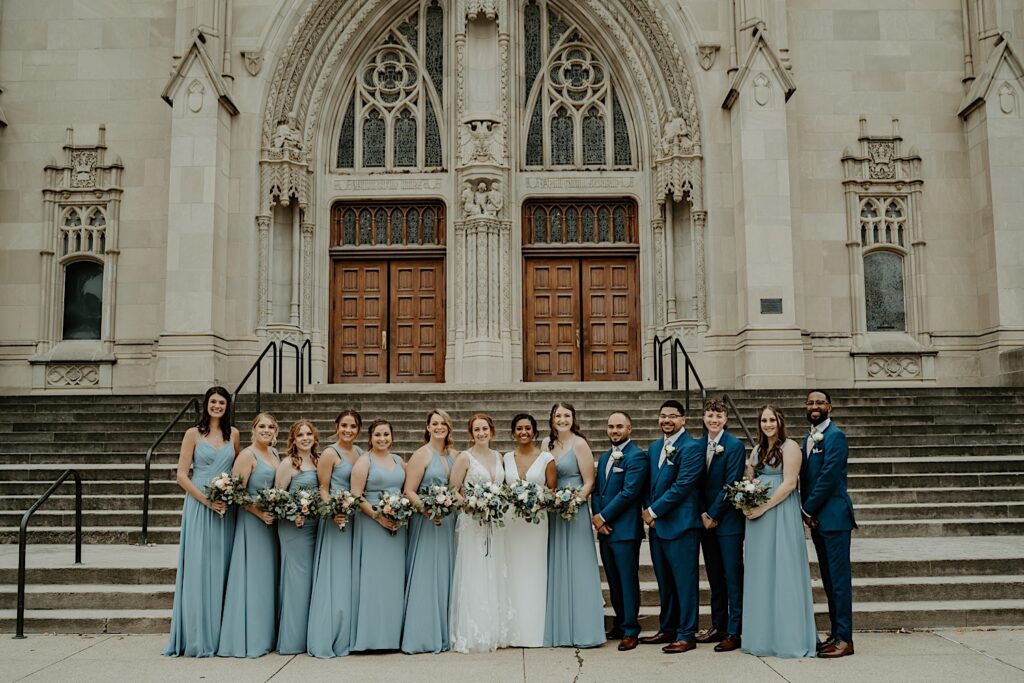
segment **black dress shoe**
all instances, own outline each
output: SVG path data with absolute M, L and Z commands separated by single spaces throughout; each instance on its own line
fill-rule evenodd
M 605 633 L 606 640 L 621 640 L 624 636 L 623 631 L 616 629 L 612 629 Z
M 642 644 L 651 644 L 655 645 L 660 644 L 670 644 L 676 641 L 674 635 L 665 633 L 660 631 L 652 636 L 639 637 L 638 642 Z
M 835 638 L 830 634 L 825 640 L 821 642 L 816 645 L 816 652 L 820 652 L 825 649 L 831 646 L 835 642 Z
M 695 635 L 695 642 L 704 644 L 720 642 L 726 638 L 727 634 L 723 631 L 715 627 L 698 631 Z

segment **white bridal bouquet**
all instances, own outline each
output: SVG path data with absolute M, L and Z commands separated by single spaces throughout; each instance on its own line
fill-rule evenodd
M 544 512 L 552 501 L 552 493 L 546 486 L 532 482 L 520 480 L 514 484 L 506 486 L 506 493 L 514 513 L 519 518 L 534 524 L 540 523 L 545 517 Z
M 505 527 L 504 515 L 509 509 L 509 501 L 503 490 L 503 486 L 493 482 L 482 482 L 474 484 L 468 484 L 464 486 L 465 496 L 463 510 L 477 520 L 482 527 L 494 524 L 500 527 Z

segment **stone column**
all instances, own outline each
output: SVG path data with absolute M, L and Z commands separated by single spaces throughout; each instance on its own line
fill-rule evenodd
M 707 285 L 705 239 L 705 232 L 707 217 L 707 211 L 692 211 L 691 218 L 693 228 L 696 294 L 696 313 L 699 331 L 707 331 L 709 323 L 707 308 Z
M 313 246 L 315 226 L 313 223 L 306 221 L 307 212 L 304 207 L 302 210 L 303 218 L 301 225 L 300 294 L 300 311 L 299 324 L 304 334 L 308 332 L 313 328 L 312 294 L 313 284 L 313 275 L 315 267 L 313 255 Z
M 256 217 L 257 229 L 257 330 L 265 330 L 271 318 L 271 306 L 270 287 L 271 271 L 270 256 L 271 252 L 270 231 L 271 215 L 259 215 Z
M 654 279 L 655 328 L 660 332 L 667 324 L 666 299 L 666 293 L 671 284 L 666 281 L 666 256 L 665 233 L 665 220 L 660 217 L 652 219 L 652 224 L 654 255 L 654 266 L 655 270 Z

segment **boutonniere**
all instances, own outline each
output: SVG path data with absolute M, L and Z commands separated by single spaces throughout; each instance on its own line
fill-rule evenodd
M 611 453 L 611 457 L 614 462 L 620 461 L 624 456 L 622 452 L 614 448 Z
M 668 457 L 674 455 L 677 451 L 677 450 L 673 443 L 666 446 L 664 451 L 667 458 Z
M 724 448 L 721 444 L 715 444 L 714 452 L 715 454 L 719 454 L 723 453 L 725 449 Z
M 823 433 L 815 431 L 811 435 L 812 440 L 816 443 L 820 443 L 824 438 Z

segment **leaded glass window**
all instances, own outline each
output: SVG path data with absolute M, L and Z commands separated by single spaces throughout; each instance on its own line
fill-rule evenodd
M 523 54 L 524 87 L 523 106 L 526 142 L 524 156 L 526 167 L 632 167 L 634 158 L 628 113 L 619 97 L 617 80 L 608 68 L 609 61 L 592 46 L 582 31 L 571 19 L 545 0 L 528 0 L 523 10 L 524 47 Z
M 905 309 L 904 272 L 903 256 L 892 251 L 880 250 L 867 253 L 864 258 L 865 311 L 868 331 L 906 331 Z
M 331 220 L 331 246 L 347 248 L 353 247 L 440 246 L 445 244 L 445 211 L 442 204 L 434 202 L 425 203 L 385 201 L 365 201 L 361 202 L 338 202 L 332 207 Z
M 637 244 L 639 240 L 637 209 L 635 202 L 628 199 L 560 199 L 556 200 L 531 200 L 524 203 L 522 234 L 524 245 L 568 244 Z
M 443 101 L 444 87 L 443 77 L 446 57 L 445 10 L 442 0 L 420 0 L 411 11 L 389 28 L 370 52 L 350 84 L 339 136 L 337 162 L 340 169 L 436 169 L 443 167 L 445 134 Z
M 103 283 L 103 267 L 100 263 L 84 260 L 71 262 L 65 267 L 62 338 L 66 340 L 97 340 L 101 338 Z

